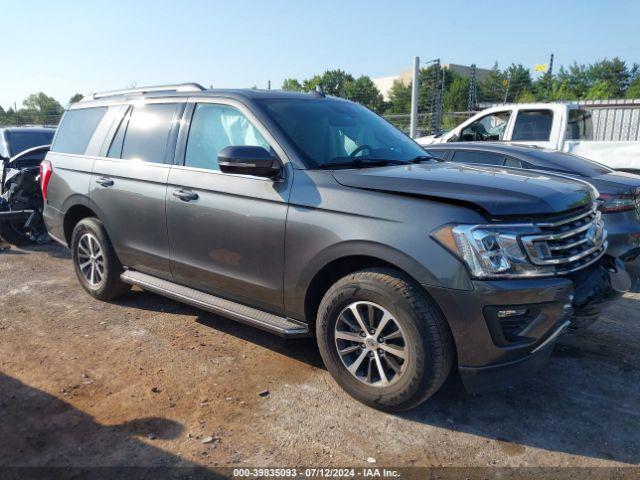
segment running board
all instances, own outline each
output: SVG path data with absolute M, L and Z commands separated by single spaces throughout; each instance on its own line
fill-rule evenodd
M 262 311 L 251 307 L 218 297 L 181 285 L 133 270 L 126 270 L 121 276 L 121 280 L 126 283 L 138 286 L 144 289 L 193 306 L 209 311 L 287 338 L 309 336 L 308 326 L 297 321 Z

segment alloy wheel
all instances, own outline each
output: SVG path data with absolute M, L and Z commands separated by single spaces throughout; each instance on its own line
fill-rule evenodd
M 398 381 L 405 372 L 409 353 L 403 330 L 392 314 L 380 305 L 371 302 L 359 301 L 349 304 L 339 315 L 335 325 L 334 335 L 336 348 L 342 362 L 352 376 L 368 385 L 378 387 L 386 387 Z

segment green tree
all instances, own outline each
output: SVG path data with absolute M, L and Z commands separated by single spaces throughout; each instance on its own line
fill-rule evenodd
M 627 90 L 626 94 L 626 98 L 633 99 L 640 99 L 640 77 L 638 77 L 632 82 Z
M 506 74 L 500 70 L 497 61 L 491 70 L 478 84 L 478 100 L 481 102 L 503 102 L 508 81 Z
M 339 69 L 335 70 L 329 70 L 324 72 L 320 79 L 320 83 L 325 93 L 329 95 L 340 96 L 344 96 L 344 92 L 346 84 L 354 81 L 354 77 L 351 75 Z
M 444 112 L 466 111 L 468 107 L 468 100 L 470 83 L 470 79 L 456 75 L 455 77 L 449 85 L 445 85 L 445 90 L 442 102 Z
M 586 100 L 593 100 L 610 99 L 619 97 L 618 90 L 617 86 L 611 82 L 604 80 L 600 80 L 594 84 L 590 87 L 586 94 Z
M 343 86 L 343 94 L 344 98 L 357 102 L 374 111 L 381 113 L 384 105 L 383 99 L 378 89 L 371 79 L 367 76 L 361 76 L 354 80 L 347 80 Z
M 506 102 L 514 102 L 524 92 L 532 90 L 532 81 L 530 71 L 521 64 L 511 64 L 502 75 L 504 77 L 503 84 L 504 85 L 506 81 L 505 90 L 505 94 L 507 94 Z
M 285 91 L 301 92 L 303 90 L 302 86 L 298 80 L 294 78 L 288 78 L 283 81 L 281 89 Z
M 302 87 L 303 91 L 309 92 L 310 91 L 315 90 L 316 86 L 322 83 L 322 79 L 320 75 L 315 75 L 309 79 L 307 79 L 303 80 Z
M 83 95 L 79 93 L 77 93 L 71 97 L 69 101 L 69 103 L 76 103 L 82 100 L 83 99 Z
M 390 100 L 386 113 L 393 114 L 406 114 L 410 113 L 411 103 L 412 88 L 411 84 L 405 85 L 399 80 L 395 80 L 390 90 L 389 95 Z
M 520 93 L 516 100 L 517 103 L 531 103 L 536 102 L 536 98 L 533 92 L 529 90 L 525 90 L 521 92 Z
M 41 92 L 37 92 L 39 93 L 30 95 L 22 102 L 24 107 L 19 113 L 26 121 L 36 123 L 57 123 L 58 120 L 63 111 L 63 107 L 53 98 Z

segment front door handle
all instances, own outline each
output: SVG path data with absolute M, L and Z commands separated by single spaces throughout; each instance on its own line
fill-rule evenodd
M 99 177 L 101 178 L 96 179 L 96 183 L 104 187 L 110 187 L 114 185 L 114 181 L 112 179 L 104 177 Z
M 196 193 L 191 191 L 185 190 L 174 190 L 172 195 L 182 200 L 187 202 L 197 200 L 200 196 Z

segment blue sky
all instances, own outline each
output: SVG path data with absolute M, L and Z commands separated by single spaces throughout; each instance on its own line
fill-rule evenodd
M 276 0 L 264 1 L 119 1 L 26 1 L 0 0 L 2 39 L 0 78 L 0 105 L 7 107 L 36 91 L 43 91 L 65 104 L 72 94 L 126 87 L 134 82 L 138 85 L 191 81 L 218 87 L 266 87 L 268 79 L 276 89 L 286 77 L 304 78 L 327 69 L 340 68 L 357 75 L 389 76 L 409 67 L 415 54 L 425 60 L 440 57 L 444 63 L 475 64 L 490 68 L 496 60 L 503 66 L 518 61 L 527 66 L 546 62 L 550 53 L 555 53 L 557 65 L 591 61 L 618 55 L 629 63 L 640 62 L 640 2 L 631 0 L 479 1 L 341 1 L 325 0 L 321 2 Z

